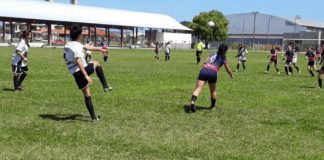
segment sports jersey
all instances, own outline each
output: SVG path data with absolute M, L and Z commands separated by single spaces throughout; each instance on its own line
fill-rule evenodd
M 248 52 L 246 48 L 242 48 L 239 52 L 239 58 L 237 59 L 242 60 L 246 60 L 246 55 Z
M 86 46 L 93 46 L 92 42 L 88 43 L 86 43 Z M 87 55 L 88 54 L 91 54 L 93 52 L 89 50 L 86 50 Z
M 170 53 L 171 46 L 168 44 L 165 48 L 165 53 Z
M 270 51 L 271 59 L 276 60 L 278 59 L 278 55 L 277 57 L 276 52 L 277 54 L 276 50 L 272 49 Z
M 27 63 L 21 59 L 22 58 L 18 55 L 17 51 L 20 51 L 22 55 L 26 58 L 27 58 L 28 52 L 28 46 L 25 41 L 26 40 L 22 39 L 17 46 L 16 50 L 14 51 L 11 64 L 14 66 L 23 67 L 27 66 Z
M 102 48 L 103 49 L 107 49 L 108 45 L 108 42 L 107 41 L 103 41 L 101 42 Z
M 312 50 L 310 53 L 306 52 L 305 57 L 307 56 L 309 60 L 309 62 L 311 62 L 315 61 L 315 58 L 316 56 L 313 52 Z
M 292 61 L 294 54 L 295 53 L 287 51 L 285 55 L 286 55 L 286 61 Z
M 86 60 L 85 62 L 84 55 L 83 46 L 80 42 L 74 41 L 70 41 L 64 48 L 63 57 L 65 61 L 70 73 L 73 74 L 78 71 L 80 71 L 80 69 L 77 64 L 76 61 L 77 58 L 81 58 L 80 59 L 83 65 L 83 67 L 86 67 L 87 65 Z
M 206 62 L 203 67 L 203 68 L 207 68 L 215 70 L 217 73 L 219 69 L 223 64 L 228 64 L 228 62 L 226 58 L 224 59 L 221 58 L 221 55 L 219 55 L 216 53 L 211 53 L 208 58 Z
M 321 53 L 321 48 L 320 47 L 316 47 L 316 53 L 319 54 Z
M 197 51 L 202 51 L 203 45 L 201 42 L 199 42 L 195 43 L 196 52 Z

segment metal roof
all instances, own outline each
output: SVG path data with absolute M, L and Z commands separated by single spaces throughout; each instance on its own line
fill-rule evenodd
M 99 27 L 102 26 L 114 26 L 118 27 L 122 26 L 131 27 L 142 27 L 164 29 L 171 29 L 178 30 L 191 31 L 191 29 L 187 28 L 171 17 L 166 15 L 160 14 L 140 12 L 123 10 L 104 8 L 87 6 L 66 4 L 41 1 L 12 0 L 0 0 L 0 17 L 7 18 L 12 18 L 15 20 L 22 20 L 27 19 L 43 21 L 52 21 L 60 23 L 69 22 L 85 24 L 95 24 Z
M 324 24 L 322 23 L 310 20 L 301 19 L 293 18 L 281 17 L 283 18 L 290 21 L 295 22 L 296 20 L 296 23 L 302 26 L 311 27 L 317 28 L 321 28 L 324 29 Z

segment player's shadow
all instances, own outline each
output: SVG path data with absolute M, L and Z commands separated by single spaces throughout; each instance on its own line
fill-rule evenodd
M 12 92 L 16 90 L 9 88 L 4 88 L 1 90 L 6 91 L 11 91 Z
M 309 86 L 301 86 L 301 88 L 317 88 L 319 87 Z
M 81 114 L 40 114 L 39 117 L 45 119 L 51 119 L 55 121 L 60 121 L 73 120 L 84 121 L 88 121 L 83 119 L 84 117 L 89 118 L 89 122 L 90 121 L 90 117 L 86 116 L 84 116 Z M 97 117 L 100 118 L 100 116 Z
M 189 105 L 184 105 L 183 108 L 186 113 L 191 113 L 191 106 Z M 210 110 L 210 107 L 205 107 L 195 106 L 196 110 Z

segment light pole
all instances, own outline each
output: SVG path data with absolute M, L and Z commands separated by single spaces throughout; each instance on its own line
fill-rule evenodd
M 254 25 L 253 38 L 253 51 L 254 49 L 255 40 L 255 36 L 256 22 L 256 15 L 260 12 L 257 11 L 255 12 L 250 13 L 253 14 L 254 14 Z
M 245 19 L 244 17 L 243 22 L 242 34 L 242 38 L 241 42 L 243 42 L 243 37 L 244 25 Z

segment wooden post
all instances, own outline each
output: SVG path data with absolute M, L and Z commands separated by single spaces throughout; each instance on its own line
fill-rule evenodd
M 123 47 L 123 27 L 121 27 L 121 47 Z
M 97 34 L 96 31 L 97 29 L 95 24 L 94 28 L 94 32 L 95 42 L 95 46 L 97 46 L 97 40 L 96 42 L 97 38 Z
M 108 48 L 110 45 L 110 28 L 108 28 Z

